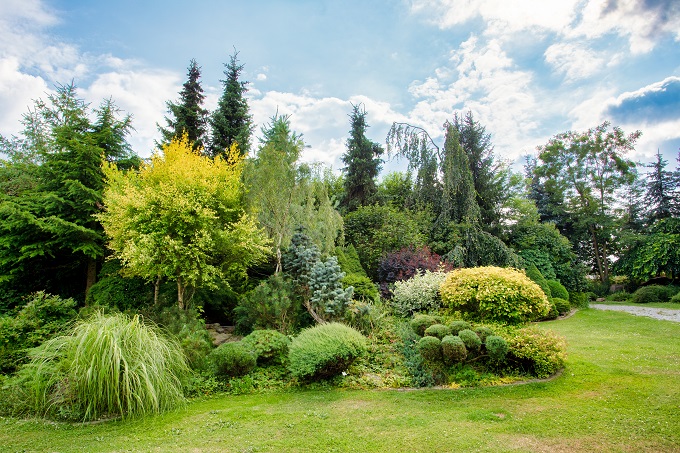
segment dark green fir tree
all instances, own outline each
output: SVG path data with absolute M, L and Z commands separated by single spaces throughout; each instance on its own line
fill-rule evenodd
M 224 156 L 233 143 L 237 144 L 241 155 L 247 155 L 250 150 L 251 135 L 254 127 L 245 95 L 247 91 L 247 82 L 239 80 L 244 67 L 238 60 L 238 52 L 234 52 L 226 66 L 224 73 L 226 77 L 222 82 L 224 90 L 217 107 L 210 118 L 211 134 L 211 140 L 207 154 L 213 158 L 219 155 Z
M 193 58 L 188 68 L 187 79 L 180 93 L 180 100 L 176 103 L 168 101 L 167 106 L 171 117 L 165 117 L 166 125 L 165 129 L 158 124 L 158 128 L 162 135 L 162 140 L 156 144 L 160 147 L 171 142 L 173 138 L 187 134 L 189 142 L 193 144 L 193 149 L 204 149 L 207 129 L 208 111 L 202 107 L 205 96 L 200 82 L 201 69 Z
M 384 151 L 381 145 L 373 142 L 366 137 L 366 117 L 367 113 L 361 105 L 354 105 L 350 118 L 351 127 L 350 136 L 347 142 L 347 151 L 342 157 L 342 161 L 347 166 L 343 168 L 345 194 L 343 205 L 347 211 L 352 211 L 361 206 L 371 204 L 377 191 L 375 180 L 380 171 L 382 162 L 380 158 Z

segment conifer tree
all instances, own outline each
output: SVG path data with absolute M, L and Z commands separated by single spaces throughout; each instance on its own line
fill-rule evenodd
M 349 138 L 347 142 L 347 151 L 341 159 L 346 166 L 343 170 L 345 174 L 344 184 L 345 190 L 344 207 L 350 212 L 360 207 L 370 204 L 377 190 L 375 180 L 379 173 L 382 161 L 379 157 L 384 151 L 380 145 L 369 140 L 365 134 L 367 128 L 366 119 L 367 112 L 359 105 L 353 105 L 353 110 L 350 116 L 351 129 Z
M 157 126 L 162 135 L 162 140 L 156 143 L 159 148 L 169 144 L 175 138 L 181 138 L 185 133 L 194 150 L 200 149 L 205 146 L 205 141 L 208 113 L 202 106 L 205 97 L 200 83 L 201 69 L 193 58 L 188 68 L 187 79 L 180 93 L 180 100 L 176 103 L 168 101 L 167 106 L 172 118 L 164 117 L 167 124 L 165 128 Z
M 229 63 L 225 64 L 226 68 L 224 72 L 226 79 L 221 81 L 223 85 L 224 90 L 217 107 L 210 118 L 211 134 L 211 141 L 208 150 L 208 156 L 213 157 L 220 155 L 225 157 L 232 144 L 237 143 L 241 156 L 247 155 L 250 150 L 250 142 L 253 129 L 252 117 L 249 113 L 249 107 L 245 95 L 247 91 L 247 82 L 239 80 L 244 66 L 238 62 L 238 51 L 231 56 Z
M 656 161 L 645 166 L 653 170 L 647 176 L 647 192 L 646 201 L 649 208 L 647 217 L 649 225 L 657 221 L 666 218 L 671 217 L 672 213 L 673 195 L 673 175 L 671 171 L 666 170 L 667 162 L 659 151 L 656 153 Z
M 443 181 L 443 194 L 439 221 L 477 224 L 480 220 L 480 209 L 475 197 L 475 191 L 472 174 L 469 165 L 468 157 L 459 141 L 460 136 L 458 130 L 453 125 L 448 124 L 444 147 L 444 153 L 442 165 Z

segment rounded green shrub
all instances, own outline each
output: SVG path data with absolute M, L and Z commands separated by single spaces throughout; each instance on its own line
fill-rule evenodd
M 434 316 L 422 314 L 414 315 L 414 318 L 410 322 L 411 327 L 418 336 L 423 336 L 427 328 L 435 324 L 439 324 L 440 320 Z
M 459 336 L 448 335 L 441 340 L 442 354 L 445 362 L 450 365 L 451 364 L 461 362 L 465 360 L 467 356 L 467 350 L 463 341 Z
M 354 288 L 353 297 L 354 300 L 376 303 L 379 299 L 379 294 L 377 286 L 365 275 L 353 274 L 346 274 L 342 279 L 342 283 L 345 288 L 351 286 Z
M 241 344 L 255 352 L 256 358 L 258 364 L 280 364 L 284 362 L 288 355 L 290 341 L 287 336 L 275 330 L 255 330 L 247 336 L 242 339 Z
M 553 301 L 550 301 L 550 307 L 549 312 L 540 320 L 552 320 L 556 319 L 559 315 L 559 313 L 555 304 Z
M 230 342 L 222 344 L 213 350 L 208 357 L 209 362 L 211 363 L 214 374 L 218 377 L 224 379 L 235 377 L 243 376 L 252 371 L 256 364 L 256 355 L 254 351 L 240 342 Z
M 435 324 L 430 326 L 424 331 L 424 335 L 429 336 L 438 337 L 436 338 L 442 339 L 446 336 L 451 334 L 451 329 L 447 326 L 443 324 Z
M 489 266 L 474 268 L 458 269 L 449 273 L 441 288 L 442 304 L 451 311 L 461 310 L 472 314 L 483 321 L 487 320 L 501 323 L 518 324 L 539 319 L 545 316 L 550 308 L 549 302 L 542 289 L 528 278 L 524 272 L 514 269 Z
M 547 280 L 547 283 L 550 289 L 551 295 L 554 298 L 560 298 L 569 301 L 569 294 L 566 288 L 557 280 Z
M 18 378 L 23 395 L 24 411 L 40 415 L 66 416 L 83 420 L 92 420 L 105 416 L 118 415 L 126 417 L 160 412 L 171 408 L 184 401 L 183 382 L 191 373 L 181 348 L 176 342 L 164 336 L 157 327 L 144 324 L 139 314 L 132 317 L 122 314 L 104 315 L 98 312 L 89 318 L 76 324 L 70 334 L 51 339 L 32 352 L 32 361 L 20 370 Z
M 485 343 L 487 337 L 494 334 L 493 330 L 488 327 L 484 326 L 478 326 L 473 329 L 473 330 L 477 335 L 480 339 L 482 343 Z
M 442 349 L 441 340 L 438 338 L 430 336 L 425 336 L 420 339 L 417 345 L 417 349 L 421 356 L 427 361 L 432 362 L 436 362 L 442 359 Z
M 508 345 L 505 339 L 499 336 L 491 335 L 486 338 L 485 346 L 488 354 L 491 361 L 498 363 L 504 362 L 508 351 Z
M 441 300 L 439 292 L 442 283 L 446 277 L 446 272 L 432 272 L 428 270 L 422 273 L 417 273 L 409 279 L 395 282 L 390 303 L 396 312 L 404 317 L 415 313 L 439 309 L 441 305 Z
M 469 329 L 459 331 L 458 335 L 464 343 L 468 351 L 475 353 L 479 352 L 481 348 L 482 342 L 477 334 L 473 331 Z
M 338 374 L 346 369 L 359 357 L 366 353 L 367 347 L 365 337 L 355 329 L 340 323 L 329 323 L 315 326 L 304 330 L 291 342 L 289 353 L 289 369 L 293 375 L 299 378 L 312 380 L 331 377 Z
M 569 312 L 571 308 L 569 303 L 570 302 L 566 300 L 561 298 L 554 297 L 553 299 L 553 303 L 559 315 L 563 315 Z
M 455 336 L 462 330 L 469 329 L 471 329 L 471 326 L 469 322 L 461 320 L 456 320 L 449 323 L 449 327 L 451 331 L 451 334 Z
M 588 308 L 589 304 L 589 298 L 587 293 L 579 292 L 570 292 L 569 297 L 570 305 L 575 308 Z
M 507 341 L 508 345 L 508 359 L 524 371 L 532 374 L 540 378 L 548 377 L 563 368 L 566 355 L 566 341 L 551 331 L 546 331 L 533 327 L 525 327 L 517 330 L 508 335 Z
M 618 291 L 610 294 L 606 296 L 606 300 L 611 301 L 627 301 L 631 298 L 631 294 L 626 291 L 627 290 L 621 290 L 623 291 Z
M 552 296 L 550 286 L 547 279 L 543 276 L 539 269 L 533 264 L 531 264 L 526 268 L 525 272 L 527 277 L 537 284 L 542 290 L 549 300 Z
M 632 296 L 631 301 L 635 303 L 667 302 L 678 292 L 676 287 L 672 286 L 654 285 L 648 285 L 637 289 Z
M 680 303 L 680 293 L 676 293 L 670 300 L 670 302 L 675 303 Z

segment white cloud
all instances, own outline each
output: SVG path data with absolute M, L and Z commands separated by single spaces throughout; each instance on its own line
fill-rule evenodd
M 22 116 L 33 103 L 32 101 L 42 96 L 49 89 L 42 78 L 22 73 L 19 69 L 19 64 L 16 58 L 2 58 L 0 61 L 0 103 L 3 107 L 0 110 L 0 134 L 9 136 L 18 134 L 24 127 L 19 123 Z
M 441 137 L 443 133 L 442 123 L 451 118 L 456 111 L 471 110 L 476 119 L 487 128 L 496 147 L 496 151 L 502 158 L 515 159 L 534 146 L 537 135 L 538 119 L 537 115 L 538 105 L 532 92 L 533 76 L 530 72 L 518 69 L 514 63 L 503 50 L 501 41 L 493 39 L 483 43 L 475 36 L 462 43 L 459 49 L 453 52 L 450 59 L 450 66 L 437 72 L 443 77 L 431 77 L 421 83 L 416 82 L 411 85 L 410 92 L 419 101 L 409 115 L 413 122 L 429 131 L 435 137 Z
M 366 96 L 354 96 L 347 100 L 334 97 L 317 97 L 309 92 L 298 94 L 274 91 L 270 91 L 259 97 L 250 99 L 249 103 L 254 122 L 260 126 L 270 123 L 272 116 L 278 112 L 279 115 L 290 115 L 291 127 L 295 132 L 303 134 L 303 140 L 307 146 L 300 160 L 304 162 L 319 162 L 332 167 L 337 170 L 343 166 L 340 159 L 346 149 L 345 144 L 350 127 L 349 120 L 352 105 L 362 104 L 367 112 L 367 121 L 370 127 L 366 134 L 373 140 L 382 143 L 389 127 L 393 121 L 404 120 L 403 116 L 393 111 L 388 103 L 376 101 Z M 255 135 L 260 136 L 259 127 Z M 254 143 L 257 147 L 257 137 Z
M 100 74 L 88 87 L 81 89 L 86 100 L 96 105 L 104 99 L 112 98 L 118 107 L 126 113 L 132 114 L 132 124 L 135 130 L 129 138 L 129 142 L 136 153 L 143 157 L 149 157 L 155 147 L 154 140 L 159 138 L 156 123 L 162 123 L 164 116 L 167 112 L 166 101 L 175 99 L 181 87 L 182 80 L 179 73 L 131 67 L 125 69 L 120 65 L 117 72 L 109 72 Z
M 556 43 L 547 48 L 544 54 L 546 62 L 557 72 L 565 75 L 567 81 L 575 81 L 589 78 L 601 71 L 606 67 L 605 59 L 585 46 L 574 43 L 563 42 Z

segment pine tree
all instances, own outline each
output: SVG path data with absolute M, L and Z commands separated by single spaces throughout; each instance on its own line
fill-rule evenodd
M 224 90 L 217 107 L 210 119 L 210 124 L 212 132 L 208 155 L 213 158 L 218 155 L 226 156 L 226 150 L 229 150 L 233 143 L 237 143 L 240 154 L 243 156 L 249 154 L 251 134 L 253 130 L 252 117 L 249 113 L 248 103 L 244 96 L 247 91 L 247 82 L 239 80 L 244 65 L 238 63 L 238 52 L 234 52 L 226 66 L 225 75 L 227 80 L 221 80 Z
M 380 145 L 369 140 L 365 134 L 367 128 L 366 119 L 367 112 L 359 105 L 353 105 L 353 110 L 350 116 L 351 129 L 349 138 L 347 142 L 347 151 L 341 159 L 346 166 L 343 170 L 345 174 L 344 184 L 345 190 L 345 197 L 342 205 L 350 212 L 360 207 L 370 204 L 377 191 L 375 180 L 380 171 L 382 161 L 379 157 L 384 151 Z
M 192 59 L 188 68 L 187 79 L 182 88 L 179 101 L 175 103 L 168 101 L 166 105 L 173 118 L 165 117 L 167 128 L 157 125 L 162 135 L 162 141 L 156 143 L 159 148 L 169 144 L 175 138 L 180 138 L 186 133 L 194 151 L 203 148 L 206 134 L 208 111 L 202 107 L 204 99 L 203 90 L 200 83 L 201 69 L 197 64 L 196 60 Z
M 656 161 L 645 166 L 653 170 L 647 176 L 647 188 L 646 201 L 649 208 L 647 216 L 648 223 L 652 224 L 659 220 L 670 217 L 673 201 L 673 176 L 672 172 L 666 170 L 667 162 L 659 151 L 657 150 Z
M 478 223 L 480 219 L 480 209 L 476 200 L 472 174 L 470 170 L 468 158 L 459 141 L 459 131 L 452 125 L 448 124 L 444 147 L 444 156 L 442 168 L 443 176 L 443 194 L 439 221 L 462 223 Z

